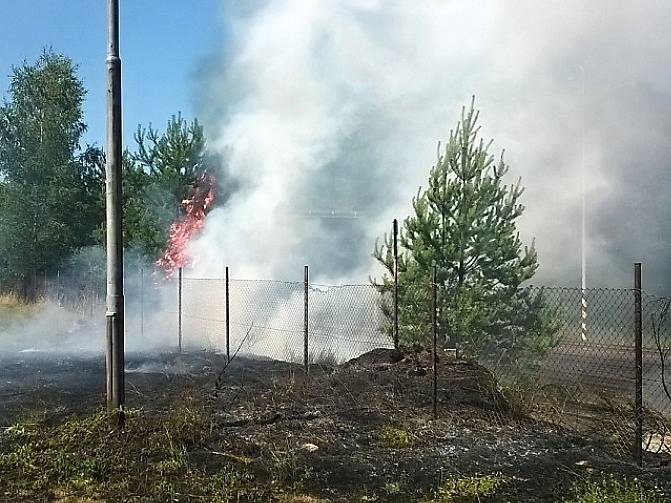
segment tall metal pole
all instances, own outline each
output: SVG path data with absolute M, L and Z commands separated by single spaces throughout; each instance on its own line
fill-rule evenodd
M 115 417 L 119 426 L 123 424 L 123 407 L 125 400 L 124 367 L 124 309 L 123 276 L 122 207 L 122 185 L 121 181 L 122 153 L 121 60 L 119 56 L 119 0 L 108 0 L 108 48 L 106 61 L 107 79 L 106 101 L 107 105 L 106 200 L 107 291 L 106 302 L 106 334 L 107 338 L 106 357 L 107 403 L 108 411 L 115 412 Z
M 585 79 L 584 70 L 582 66 L 577 66 L 581 73 L 581 152 L 581 337 L 582 341 L 586 341 L 588 333 L 587 322 L 587 284 L 586 261 L 587 257 L 586 246 L 586 177 L 585 154 Z
M 634 320 L 635 330 L 635 424 L 634 455 L 638 466 L 642 466 L 643 416 L 642 363 L 642 294 L 641 289 L 642 285 L 641 276 L 641 263 L 634 263 L 634 286 L 635 316 Z
M 399 349 L 399 337 L 398 314 L 398 219 L 393 219 L 393 238 L 394 272 L 393 270 L 394 278 L 394 317 L 393 340 L 395 349 Z

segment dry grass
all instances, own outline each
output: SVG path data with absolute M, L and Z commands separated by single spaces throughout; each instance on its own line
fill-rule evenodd
M 5 309 L 12 309 L 21 308 L 27 305 L 14 293 L 0 293 L 0 308 Z
M 0 293 L 0 335 L 2 335 L 2 330 L 7 329 L 11 326 L 24 320 L 33 314 L 39 307 L 39 303 L 25 303 L 20 297 L 13 293 Z
M 16 315 L 29 314 L 33 312 L 43 304 L 42 299 L 39 299 L 35 302 L 26 302 L 14 293 L 0 293 L 0 312 L 9 315 L 13 314 Z

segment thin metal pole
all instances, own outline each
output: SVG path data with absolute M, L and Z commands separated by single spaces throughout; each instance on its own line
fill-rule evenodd
M 225 268 L 225 308 L 226 328 L 225 326 L 226 334 L 226 348 L 227 362 L 230 362 L 230 302 L 229 279 L 229 268 L 227 265 Z
M 122 215 L 122 170 L 121 61 L 119 54 L 119 0 L 108 0 L 108 48 L 106 61 L 107 75 L 107 124 L 106 181 L 106 227 L 107 265 L 106 332 L 107 339 L 106 356 L 107 402 L 108 411 L 115 412 L 116 422 L 120 427 L 123 423 L 123 407 L 125 400 L 124 365 L 124 317 Z
M 586 342 L 588 335 L 588 316 L 587 293 L 587 232 L 586 227 L 587 223 L 586 194 L 586 176 L 585 153 L 585 76 L 583 66 L 578 66 L 581 73 L 581 274 L 581 340 Z
M 635 426 L 634 453 L 637 465 L 642 467 L 643 415 L 642 365 L 642 322 L 641 263 L 634 263 L 634 284 L 635 316 L 634 320 L 635 326 L 635 384 L 636 388 L 635 393 Z
M 395 349 L 399 349 L 399 335 L 398 312 L 398 219 L 393 219 L 393 244 L 394 266 L 394 317 L 393 340 Z
M 433 346 L 433 414 L 435 420 L 437 417 L 437 266 L 434 264 L 432 272 L 432 324 Z
M 309 302 L 308 298 L 309 292 L 309 268 L 307 264 L 304 267 L 304 356 L 304 366 L 306 374 L 309 370 L 309 333 L 308 329 L 309 315 Z
M 141 266 L 140 269 L 140 333 L 142 339 L 144 336 L 144 266 Z
M 182 350 L 182 306 L 183 284 L 183 269 L 181 266 L 178 270 L 178 350 L 181 354 Z

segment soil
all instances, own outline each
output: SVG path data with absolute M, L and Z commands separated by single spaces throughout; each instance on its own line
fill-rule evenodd
M 604 472 L 638 478 L 671 493 L 671 470 L 652 459 L 643 470 L 611 454 L 607 446 L 531 419 L 506 399 L 488 369 L 440 354 L 437 363 L 437 417 L 433 415 L 433 361 L 431 352 L 420 348 L 402 350 L 376 349 L 340 366 L 311 365 L 307 374 L 301 365 L 237 355 L 229 365 L 221 354 L 207 352 L 155 355 L 128 355 L 126 365 L 126 406 L 147 411 L 167 408 L 186 390 L 200 395 L 211 413 L 214 435 L 193 455 L 203 462 L 216 464 L 221 456 L 248 461 L 261 478 L 271 472 L 288 483 L 300 484 L 306 491 L 334 502 L 361 501 L 362 495 L 375 494 L 378 501 L 416 501 L 428 495 L 443 480 L 455 476 L 500 473 L 510 482 L 487 501 L 559 501 L 577 480 Z M 104 361 L 99 355 L 76 356 L 36 353 L 0 354 L 0 427 L 37 413 L 61 416 L 89 413 L 104 404 Z

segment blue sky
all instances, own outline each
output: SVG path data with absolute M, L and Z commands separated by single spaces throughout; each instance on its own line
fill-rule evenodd
M 215 49 L 222 37 L 221 0 L 121 0 L 121 54 L 123 65 L 124 142 L 132 147 L 132 135 L 139 123 L 151 123 L 162 128 L 172 114 L 181 111 L 187 118 L 194 115 L 193 98 L 198 91 L 194 76 L 205 57 Z M 0 10 L 0 92 L 5 98 L 12 66 L 25 60 L 33 62 L 45 47 L 52 47 L 55 51 L 71 58 L 79 67 L 79 75 L 88 91 L 85 107 L 85 120 L 89 127 L 83 142 L 104 144 L 106 25 L 106 0 L 21 0 L 2 2 Z

